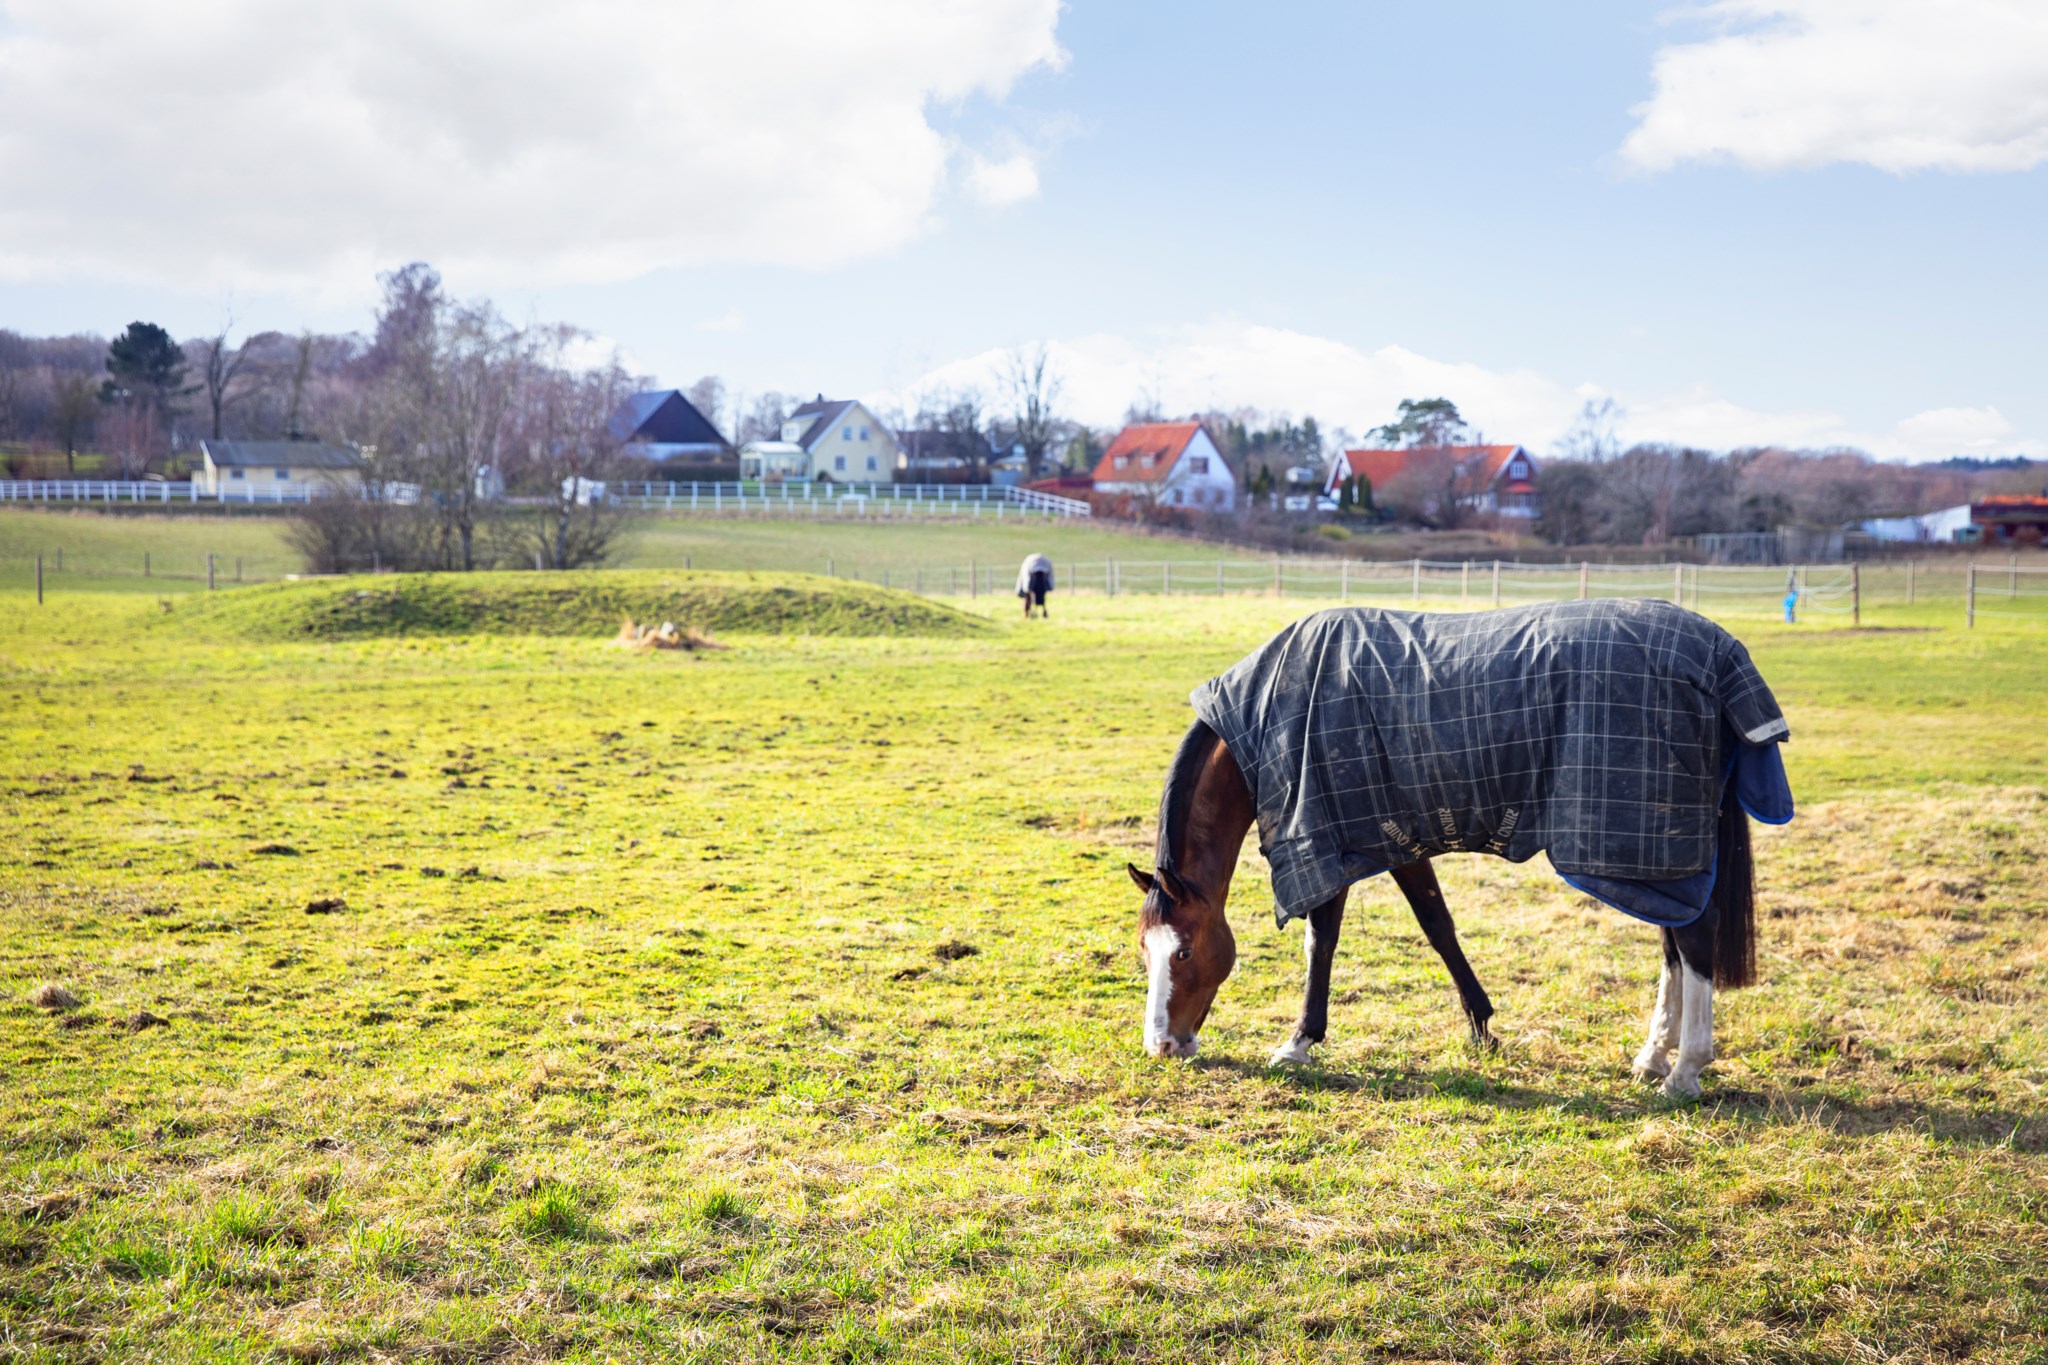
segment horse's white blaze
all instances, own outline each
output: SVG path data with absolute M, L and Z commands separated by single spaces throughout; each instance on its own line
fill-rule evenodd
M 1683 1002 L 1682 989 L 1673 979 L 1669 960 L 1663 965 L 1655 1003 L 1651 1014 L 1645 1044 L 1634 1060 L 1634 1071 L 1642 1079 L 1660 1079 L 1670 1074 L 1670 1065 L 1667 1054 L 1678 1045 Z
M 1157 925 L 1145 931 L 1143 938 L 1147 958 L 1149 979 L 1145 1021 L 1144 1041 L 1147 1052 L 1155 1052 L 1168 1037 L 1168 1005 L 1172 991 L 1171 966 L 1173 956 L 1181 946 L 1180 937 L 1169 925 Z
M 1669 1095 L 1697 1097 L 1701 1092 L 1699 1073 L 1713 1058 L 1712 1025 L 1712 980 L 1686 966 L 1680 971 L 1683 991 L 1677 1055 L 1670 1075 L 1665 1082 L 1664 1090 Z

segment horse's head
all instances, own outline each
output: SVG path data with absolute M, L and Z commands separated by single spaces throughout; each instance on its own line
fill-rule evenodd
M 1235 965 L 1235 942 L 1224 914 L 1220 895 L 1213 901 L 1167 866 L 1148 874 L 1127 863 L 1130 876 L 1145 894 L 1140 917 L 1139 946 L 1148 977 L 1144 1040 L 1147 1051 L 1161 1057 L 1193 1057 L 1199 1049 L 1199 1033 L 1218 990 Z

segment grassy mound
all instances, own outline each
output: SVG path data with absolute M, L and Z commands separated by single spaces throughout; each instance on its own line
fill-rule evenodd
M 670 621 L 714 634 L 795 634 L 845 636 L 960 636 L 982 629 L 974 618 L 911 594 L 848 581 L 802 574 L 635 571 L 559 573 L 424 574 L 277 583 L 227 591 L 180 605 L 166 623 L 251 639 L 280 640 L 481 634 L 610 637 L 625 617 L 644 622 Z

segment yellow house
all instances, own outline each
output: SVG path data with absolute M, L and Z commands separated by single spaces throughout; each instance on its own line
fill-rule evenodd
M 359 454 L 352 448 L 314 440 L 280 441 L 201 440 L 201 465 L 192 473 L 198 494 L 233 500 L 245 496 L 253 500 L 302 495 L 307 483 L 348 484 L 358 481 L 363 465 Z

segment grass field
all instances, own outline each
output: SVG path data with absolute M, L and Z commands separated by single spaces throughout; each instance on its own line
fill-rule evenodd
M 1654 932 L 1573 894 L 1538 865 L 1447 859 L 1443 878 L 1472 959 L 1498 1005 L 1499 1054 L 1468 1052 L 1452 992 L 1391 887 L 1359 887 L 1337 963 L 1331 1042 L 1308 1070 L 1264 1067 L 1299 1001 L 1299 937 L 1272 928 L 1263 863 L 1249 850 L 1232 909 L 1242 956 L 1192 1065 L 1141 1057 L 1134 897 L 1121 864 L 1149 856 L 1151 814 L 1190 689 L 1312 603 L 1074 596 L 1028 627 L 987 599 L 964 634 L 728 635 L 726 654 L 628 656 L 592 638 L 483 634 L 281 642 L 279 588 L 166 611 L 141 593 L 0 594 L 0 782 L 15 831 L 0 874 L 0 1355 L 22 1360 L 763 1359 L 2048 1360 L 2047 727 L 2048 631 L 1857 631 L 1741 626 L 1794 725 L 1787 756 L 1801 818 L 1759 835 L 1763 984 L 1723 998 L 1705 1102 L 1676 1108 L 1625 1077 L 1657 976 Z M 73 1008 L 29 1003 L 45 983 L 75 994 Z
M 880 526 L 851 521 L 701 519 L 651 516 L 635 524 L 620 546 L 613 567 L 807 572 L 877 580 L 885 571 L 896 575 L 994 565 L 1007 587 L 1024 555 L 1042 551 L 1061 561 L 1117 559 L 1208 562 L 1255 558 L 1230 548 L 1109 528 L 1042 521 L 1021 522 L 907 521 Z M 238 557 L 247 580 L 272 579 L 300 571 L 301 561 L 282 539 L 287 519 L 275 516 L 133 515 L 0 509 L 0 586 L 32 585 L 34 556 L 42 554 L 50 590 L 185 592 L 204 587 L 207 554 L 215 554 L 217 582 L 232 582 Z M 934 592 L 946 587 L 936 575 L 928 585 Z M 141 578 L 145 553 L 153 577 Z M 59 549 L 65 554 L 63 575 L 56 568 Z

